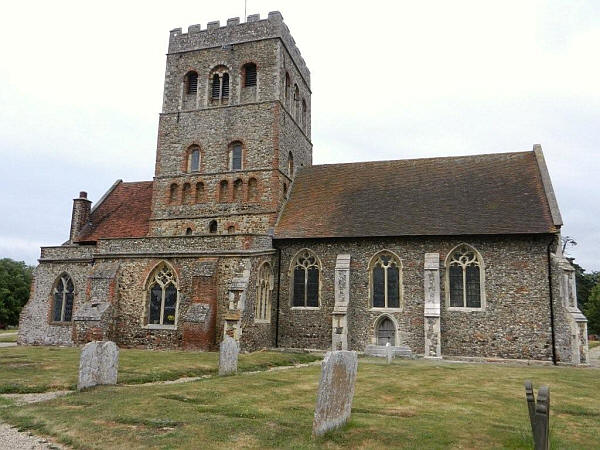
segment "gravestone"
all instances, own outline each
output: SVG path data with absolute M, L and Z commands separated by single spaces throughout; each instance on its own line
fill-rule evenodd
M 323 361 L 320 381 L 317 396 L 313 426 L 313 436 L 320 436 L 328 431 L 342 426 L 350 417 L 358 364 L 356 351 L 333 351 L 327 352 Z
M 114 385 L 117 381 L 119 358 L 119 350 L 115 343 L 111 341 L 92 341 L 85 345 L 81 352 L 79 370 L 79 376 L 77 388 L 79 390 L 98 385 Z
M 394 356 L 394 350 L 388 341 L 386 344 L 385 352 L 386 350 L 386 356 L 387 364 L 391 364 Z
M 219 362 L 219 375 L 228 375 L 237 373 L 239 347 L 237 341 L 233 338 L 227 335 L 224 338 L 220 345 Z
M 537 402 L 536 402 L 531 381 L 527 380 L 525 384 L 526 397 L 534 441 L 534 450 L 549 450 L 549 420 L 550 396 L 549 387 L 543 386 L 539 389 Z

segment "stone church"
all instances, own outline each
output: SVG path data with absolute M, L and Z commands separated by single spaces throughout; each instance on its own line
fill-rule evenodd
M 586 320 L 577 307 L 574 272 L 559 248 L 561 217 L 541 149 L 498 154 L 323 165 L 312 165 L 310 72 L 279 12 L 271 12 L 265 20 L 253 14 L 242 24 L 239 19 L 190 26 L 185 34 L 179 27 L 170 33 L 153 181 L 133 182 L 116 181 L 93 206 L 84 191 L 74 200 L 69 240 L 61 245 L 42 248 L 30 298 L 20 317 L 20 344 L 78 345 L 91 340 L 109 339 L 124 347 L 213 350 L 227 333 L 235 338 L 245 352 L 263 348 L 348 349 L 376 353 L 389 343 L 399 353 L 432 357 L 466 357 L 544 360 L 585 365 L 588 353 Z

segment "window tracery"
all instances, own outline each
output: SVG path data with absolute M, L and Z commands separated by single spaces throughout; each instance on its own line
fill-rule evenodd
M 374 308 L 401 308 L 402 276 L 401 272 L 402 266 L 400 260 L 392 253 L 388 251 L 382 251 L 374 256 L 370 263 L 371 277 L 371 306 Z
M 482 308 L 483 304 L 483 263 L 477 251 L 464 243 L 451 251 L 448 257 L 446 267 L 447 277 L 448 307 L 467 308 Z
M 74 301 L 74 285 L 70 276 L 66 274 L 61 274 L 55 283 L 55 286 L 53 290 L 53 307 L 52 320 L 55 322 L 71 322 L 72 318 L 73 305 Z
M 147 323 L 150 325 L 175 325 L 176 321 L 178 294 L 178 288 L 176 276 L 174 270 L 166 264 L 162 262 L 155 270 L 148 283 L 147 293 L 148 297 L 148 310 Z
M 293 285 L 292 304 L 293 307 L 319 307 L 320 270 L 320 264 L 316 256 L 309 250 L 305 249 L 298 253 L 293 262 L 292 279 L 293 277 L 292 287 Z

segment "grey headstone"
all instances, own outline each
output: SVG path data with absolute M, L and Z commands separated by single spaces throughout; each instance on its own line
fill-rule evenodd
M 390 345 L 389 341 L 387 344 L 386 342 L 386 356 L 387 364 L 391 364 L 394 357 L 394 348 Z
M 323 361 L 320 381 L 317 396 L 313 426 L 313 436 L 320 436 L 328 431 L 342 426 L 350 417 L 358 364 L 356 351 L 334 351 L 327 352 Z
M 111 341 L 92 341 L 85 345 L 81 352 L 79 369 L 78 390 L 98 385 L 114 385 L 117 381 L 119 357 L 119 350 L 115 343 Z
M 535 433 L 535 397 L 532 383 L 530 380 L 526 380 L 525 383 L 526 401 L 527 399 L 528 410 L 532 432 Z
M 239 347 L 236 340 L 229 336 L 225 336 L 220 345 L 219 362 L 219 375 L 228 375 L 237 373 Z

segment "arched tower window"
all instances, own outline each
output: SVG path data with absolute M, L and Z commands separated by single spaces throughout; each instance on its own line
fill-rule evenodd
M 292 307 L 319 307 L 320 273 L 320 264 L 318 259 L 314 253 L 307 249 L 299 251 L 292 263 Z
M 211 220 L 209 224 L 209 233 L 213 234 L 217 233 L 217 226 L 218 228 L 217 221 L 215 220 Z
M 290 77 L 288 72 L 286 72 L 285 77 L 284 96 L 285 104 L 287 108 L 289 108 L 290 94 Z
M 233 188 L 233 200 L 236 201 L 240 201 L 242 200 L 243 190 L 243 182 L 241 179 L 237 179 L 234 181 Z
M 235 232 L 235 226 L 231 225 L 229 226 L 228 226 L 227 230 L 228 234 L 234 234 Z
M 243 66 L 244 85 L 242 86 L 247 87 L 257 86 L 257 68 L 256 64 L 252 63 L 248 63 Z
M 184 183 L 182 190 L 182 202 L 183 204 L 187 204 L 191 203 L 191 185 L 188 183 Z
M 271 266 L 268 262 L 264 262 L 259 268 L 257 280 L 257 290 L 255 308 L 255 321 L 270 322 L 271 312 L 271 295 L 273 288 L 273 272 Z
M 170 185 L 169 194 L 169 203 L 174 205 L 177 201 L 178 193 L 178 184 L 174 183 Z
M 204 184 L 201 182 L 197 182 L 196 185 L 195 197 L 195 201 L 196 203 L 200 203 L 204 201 Z
M 198 86 L 198 76 L 197 72 L 193 71 L 191 71 L 186 74 L 185 79 L 185 90 L 186 94 L 191 95 L 195 95 L 197 94 Z
M 288 174 L 290 178 L 293 178 L 294 172 L 294 163 L 293 156 L 292 152 L 289 152 L 288 157 Z
M 296 83 L 294 86 L 294 99 L 293 97 L 294 103 L 294 117 L 297 123 L 299 120 L 300 98 L 300 94 L 298 85 Z
M 227 103 L 230 91 L 230 79 L 227 67 L 222 65 L 216 67 L 211 71 L 211 75 L 209 76 L 210 84 L 211 99 L 212 103 Z
M 201 153 L 199 148 L 195 146 L 189 149 L 189 153 L 188 170 L 191 172 L 196 172 L 200 170 L 201 157 Z
M 371 286 L 371 306 L 374 308 L 401 308 L 402 281 L 401 262 L 397 256 L 388 251 L 382 251 L 375 255 L 371 260 L 369 265 Z
M 228 184 L 227 180 L 222 180 L 219 185 L 219 202 L 226 202 L 228 199 L 228 190 L 229 192 Z
M 243 161 L 242 154 L 243 156 L 242 146 L 241 142 L 234 142 L 230 145 L 229 154 L 229 170 L 241 170 L 243 165 Z
M 193 232 L 192 228 L 188 227 L 187 229 L 186 227 L 186 233 L 185 231 L 186 236 L 191 236 Z
M 149 325 L 175 325 L 176 321 L 178 297 L 178 288 L 176 276 L 174 271 L 170 266 L 165 263 L 160 263 L 153 272 L 149 279 L 147 288 L 148 302 L 148 313 L 147 320 Z
M 247 197 L 249 202 L 254 202 L 258 201 L 258 189 L 257 182 L 256 178 L 253 177 L 248 180 L 248 190 Z
M 72 318 L 73 305 L 74 301 L 74 285 L 70 276 L 66 274 L 62 274 L 58 278 L 55 283 L 53 291 L 53 303 L 52 320 L 55 322 L 71 322 Z
M 480 254 L 472 247 L 466 244 L 461 244 L 453 249 L 448 255 L 446 261 L 446 289 L 447 305 L 452 308 L 470 308 L 479 309 L 483 308 L 485 303 L 484 276 L 484 264 Z
M 301 127 L 305 130 L 306 130 L 307 124 L 307 107 L 306 102 L 303 98 L 302 100 L 301 115 Z

